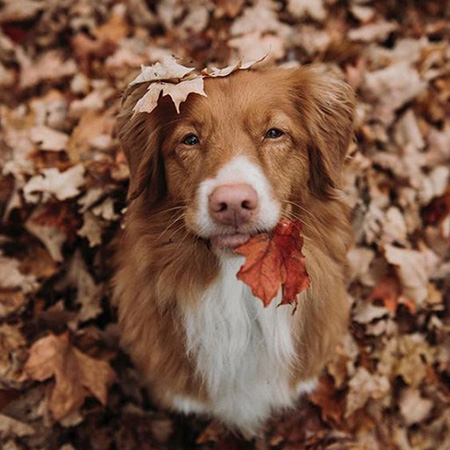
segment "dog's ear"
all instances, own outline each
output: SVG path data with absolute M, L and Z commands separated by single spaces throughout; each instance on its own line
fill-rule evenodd
M 344 82 L 318 68 L 310 66 L 293 70 L 293 81 L 295 100 L 303 125 L 309 137 L 308 152 L 310 171 L 309 186 L 313 194 L 320 198 L 327 199 L 334 197 L 335 188 L 339 186 L 341 170 L 350 142 L 353 137 L 356 100 L 354 92 L 350 86 Z
M 121 109 L 116 122 L 115 132 L 120 141 L 128 162 L 130 171 L 130 181 L 128 193 L 128 201 L 134 200 L 146 191 L 148 200 L 153 203 L 158 202 L 166 193 L 165 173 L 160 149 L 161 145 L 161 124 L 156 110 L 151 113 L 134 113 L 133 109 L 137 102 L 145 93 L 148 87 L 148 83 L 143 83 L 127 89 L 123 96 Z

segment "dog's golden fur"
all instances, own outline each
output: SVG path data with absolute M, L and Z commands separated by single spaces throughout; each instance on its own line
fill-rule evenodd
M 292 386 L 316 376 L 332 353 L 347 324 L 348 302 L 343 280 L 350 234 L 346 207 L 340 199 L 338 190 L 341 168 L 353 130 L 355 99 L 349 86 L 313 68 L 269 69 L 257 71 L 239 71 L 227 77 L 204 80 L 207 97 L 190 95 L 178 115 L 169 98 L 162 98 L 154 112 L 133 115 L 132 109 L 148 87 L 147 83 L 135 86 L 126 93 L 117 126 L 119 136 L 130 166 L 129 206 L 123 231 L 118 241 L 116 274 L 114 280 L 114 298 L 118 307 L 122 343 L 144 375 L 154 397 L 164 404 L 166 390 L 198 399 L 206 403 L 213 401 L 187 353 L 180 308 L 199 308 L 203 292 L 214 282 L 219 270 L 218 258 L 203 239 L 198 238 L 192 218 L 196 205 L 196 189 L 201 181 L 214 175 L 223 164 L 237 154 L 244 154 L 263 169 L 286 216 L 299 218 L 303 223 L 304 251 L 312 287 L 301 298 L 295 316 L 295 340 L 298 359 L 290 374 Z M 262 144 L 258 137 L 274 116 L 289 133 L 284 142 Z M 204 148 L 194 151 L 179 146 L 180 138 L 193 127 L 201 128 L 207 142 Z

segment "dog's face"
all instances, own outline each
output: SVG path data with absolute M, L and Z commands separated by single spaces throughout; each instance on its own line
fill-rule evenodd
M 274 69 L 263 71 L 241 71 L 224 78 L 205 79 L 205 91 L 208 96 L 190 95 L 178 115 L 170 99 L 162 98 L 156 110 L 150 114 L 142 113 L 133 118 L 130 111 L 148 86 L 140 85 L 125 100 L 122 114 L 119 118 L 119 134 L 129 161 L 131 171 L 130 198 L 143 196 L 155 203 L 165 202 L 184 206 L 184 226 L 195 235 L 209 240 L 218 248 L 233 248 L 243 243 L 253 234 L 273 228 L 283 214 L 287 214 L 292 208 L 305 206 L 311 198 L 326 202 L 332 195 L 352 132 L 354 109 L 354 96 L 348 86 L 313 69 L 303 68 L 294 70 Z

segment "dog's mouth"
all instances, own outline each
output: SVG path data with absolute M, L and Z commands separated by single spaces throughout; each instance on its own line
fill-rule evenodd
M 234 250 L 248 241 L 252 235 L 249 233 L 233 233 L 235 234 L 216 235 L 210 238 L 209 240 L 212 246 L 213 247 L 224 250 Z

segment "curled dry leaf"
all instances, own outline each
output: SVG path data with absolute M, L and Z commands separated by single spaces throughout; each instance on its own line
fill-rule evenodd
M 80 189 L 84 182 L 84 176 L 85 170 L 83 164 L 78 164 L 67 170 L 62 172 L 55 168 L 43 169 L 41 174 L 32 177 L 24 187 L 23 191 L 25 199 L 30 203 L 38 203 L 42 195 L 42 201 L 45 202 L 53 196 L 60 200 L 65 200 L 76 196 L 80 193 Z
M 186 100 L 189 94 L 198 94 L 206 97 L 203 86 L 203 80 L 200 76 L 191 80 L 182 81 L 175 84 L 162 82 L 155 84 L 150 84 L 146 94 L 138 101 L 133 109 L 134 113 L 143 112 L 151 113 L 156 108 L 160 96 L 170 96 L 178 113 L 180 112 L 180 104 Z
M 194 68 L 190 68 L 180 65 L 173 56 L 163 56 L 161 61 L 151 66 L 141 66 L 141 72 L 129 85 L 130 87 L 134 85 L 147 82 L 169 80 L 180 80 L 196 69 Z
M 297 304 L 297 294 L 308 288 L 310 284 L 305 265 L 305 258 L 302 253 L 303 239 L 300 235 L 302 227 L 301 222 L 282 219 L 270 234 L 266 233 L 259 234 L 251 238 L 248 242 L 237 248 L 236 252 L 246 257 L 246 261 L 237 274 L 237 278 L 251 287 L 253 295 L 261 299 L 266 307 L 275 298 L 281 286 L 282 292 L 281 304 Z
M 67 332 L 58 336 L 51 334 L 35 342 L 30 350 L 30 356 L 25 366 L 25 371 L 32 380 L 42 381 L 55 377 L 55 385 L 50 394 L 49 406 L 55 420 L 59 421 L 78 409 L 83 403 L 86 397 L 94 396 L 104 405 L 106 404 L 108 387 L 115 381 L 115 373 L 107 362 L 95 359 L 85 354 L 73 347 L 69 340 L 69 336 Z
M 244 69 L 248 69 L 255 64 L 263 60 L 267 56 L 265 55 L 255 60 L 244 63 L 240 61 L 228 67 L 221 69 L 216 68 L 206 69 L 199 74 L 194 74 L 194 68 L 188 68 L 181 65 L 171 56 L 166 55 L 162 57 L 162 61 L 150 66 L 142 66 L 140 75 L 133 80 L 129 85 L 129 87 L 142 83 L 151 82 L 145 94 L 136 104 L 132 110 L 136 113 L 144 112 L 150 113 L 157 107 L 160 96 L 168 96 L 172 99 L 178 114 L 180 111 L 180 104 L 185 101 L 190 94 L 197 94 L 205 97 L 203 76 L 214 77 L 222 77 L 227 76 L 237 70 Z
M 428 275 L 426 269 L 426 261 L 424 255 L 418 251 L 398 248 L 391 245 L 385 245 L 385 255 L 388 262 L 397 268 L 398 275 L 403 287 L 403 291 L 406 296 L 413 299 L 417 304 L 421 304 L 426 299 L 428 291 Z

